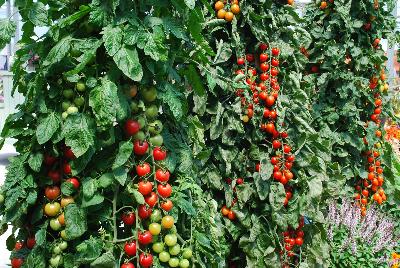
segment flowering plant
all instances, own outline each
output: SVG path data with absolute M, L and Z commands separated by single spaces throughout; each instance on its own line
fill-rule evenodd
M 393 221 L 382 213 L 373 205 L 368 209 L 365 217 L 361 217 L 359 207 L 347 200 L 343 200 L 341 205 L 334 202 L 330 202 L 328 214 L 328 240 L 331 246 L 331 260 L 335 266 L 339 266 L 346 265 L 346 267 L 378 267 L 381 265 L 387 264 L 390 260 L 389 252 L 399 244 L 399 238 L 394 234 L 395 225 Z

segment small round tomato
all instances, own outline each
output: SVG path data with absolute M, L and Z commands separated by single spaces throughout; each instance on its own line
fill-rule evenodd
M 272 143 L 273 147 L 275 150 L 280 148 L 281 146 L 281 142 L 278 140 L 274 140 Z
M 146 154 L 147 151 L 149 146 L 148 142 L 144 141 L 142 141 L 136 140 L 134 143 L 134 153 L 137 155 L 142 155 Z
M 167 215 L 162 218 L 161 224 L 164 229 L 171 229 L 174 225 L 174 218 L 171 216 Z
M 129 137 L 135 135 L 138 131 L 139 133 L 140 127 L 139 122 L 129 119 L 125 122 L 124 129 L 125 135 Z
M 161 182 L 167 182 L 169 180 L 170 176 L 170 172 L 167 170 L 158 169 L 156 172 L 156 179 Z
M 71 174 L 72 170 L 71 165 L 68 163 L 64 163 L 63 166 L 63 170 L 64 174 Z
M 55 157 L 47 154 L 44 156 L 44 160 L 43 161 L 46 166 L 51 166 L 58 160 Z
M 287 145 L 284 145 L 284 149 L 283 147 L 284 153 L 289 154 L 291 150 L 291 147 Z
M 124 247 L 124 249 L 125 253 L 129 256 L 135 256 L 136 254 L 137 249 L 136 242 L 137 241 L 130 241 L 132 242 L 127 242 Z
M 120 268 L 135 268 L 134 264 L 130 262 L 129 262 L 122 264 Z
M 72 184 L 75 189 L 79 189 L 80 183 L 77 178 L 73 177 L 68 179 L 67 178 L 67 182 Z
M 161 225 L 158 223 L 151 223 L 149 226 L 149 232 L 154 236 L 156 236 L 160 234 L 161 232 Z
M 75 156 L 71 148 L 70 147 L 66 147 L 64 150 L 64 157 L 69 160 L 71 160 L 75 159 Z
M 157 194 L 155 192 L 151 192 L 148 196 L 145 197 L 145 201 L 149 206 L 150 207 L 152 208 L 157 204 L 158 198 Z
M 157 253 L 160 253 L 164 251 L 164 243 L 160 242 L 157 242 L 153 244 L 152 247 L 153 251 Z
M 261 53 L 259 57 L 260 58 L 260 62 L 262 62 L 262 63 L 267 61 L 269 57 L 268 58 L 268 54 L 262 53 Z
M 244 65 L 245 61 L 243 58 L 238 58 L 237 60 L 237 64 L 240 65 Z
M 164 236 L 164 241 L 167 246 L 171 247 L 175 245 L 176 245 L 177 241 L 177 236 L 174 234 L 168 234 Z
M 167 200 L 161 203 L 161 207 L 163 210 L 168 212 L 169 211 L 173 208 L 173 204 L 171 200 L 167 199 Z
M 162 196 L 164 198 L 168 198 L 171 194 L 172 193 L 172 189 L 171 185 L 169 185 L 168 183 L 164 185 L 160 184 L 157 186 L 157 190 L 161 197 Z
M 276 57 L 277 56 L 278 56 L 280 52 L 279 48 L 272 48 L 271 53 L 272 51 L 272 55 Z
M 147 231 L 141 232 L 139 231 L 138 235 L 138 239 L 139 243 L 143 245 L 147 245 L 151 243 L 153 238 L 152 234 L 150 233 L 152 232 L 145 230 Z
M 151 254 L 147 253 L 141 253 L 139 258 L 139 262 L 141 266 L 146 267 L 150 267 L 152 265 L 153 261 L 153 256 Z
M 159 147 L 155 147 L 153 150 L 153 157 L 155 161 L 160 161 L 165 160 L 165 159 L 167 155 L 165 150 L 163 150 Z
M 131 212 L 126 212 L 124 213 L 123 213 L 121 217 L 124 224 L 128 226 L 130 226 L 134 224 L 135 224 L 136 218 L 135 213 Z
M 27 240 L 26 244 L 28 249 L 32 249 L 36 244 L 36 242 L 35 237 L 29 237 Z
M 58 215 L 60 211 L 61 208 L 60 203 L 56 202 L 52 203 L 47 203 L 45 206 L 44 211 L 47 216 L 54 217 Z
M 142 177 L 145 176 L 150 173 L 150 166 L 149 164 L 145 162 L 145 163 L 137 165 L 136 167 L 136 171 L 138 175 L 138 176 Z
M 160 262 L 164 262 L 165 263 L 169 261 L 170 259 L 170 254 L 168 252 L 164 251 L 163 251 L 159 253 L 159 258 Z
M 47 175 L 48 175 L 49 178 L 55 183 L 56 183 L 60 182 L 61 178 L 61 175 L 59 171 L 55 170 L 50 170 Z
M 266 101 L 266 105 L 270 107 L 270 106 L 274 105 L 274 104 L 276 100 L 274 96 L 270 95 L 269 95 L 265 101 Z
M 236 219 L 236 215 L 234 211 L 230 210 L 228 214 L 228 219 L 230 219 L 232 221 Z
M 23 242 L 18 241 L 18 242 L 15 243 L 14 249 L 17 251 L 23 248 Z
M 149 181 L 140 181 L 138 184 L 138 191 L 144 196 L 150 194 L 152 192 L 153 184 Z
M 301 237 L 297 237 L 295 240 L 295 244 L 299 246 L 301 246 L 303 243 L 303 238 Z
M 22 258 L 13 258 L 11 261 L 11 267 L 14 268 L 20 268 L 22 265 L 24 261 Z
M 146 206 L 147 205 L 140 205 L 138 208 L 138 214 L 141 219 L 145 219 L 149 218 L 152 213 L 152 209 L 151 208 Z
M 178 255 L 181 251 L 181 246 L 178 244 L 177 244 L 174 246 L 169 248 L 169 251 L 170 255 L 174 256 Z
M 54 200 L 56 199 L 60 196 L 61 192 L 60 188 L 57 186 L 47 186 L 45 189 L 45 196 L 50 200 Z
M 63 208 L 70 204 L 75 202 L 73 197 L 63 197 L 61 200 L 61 207 Z
M 278 67 L 279 65 L 279 60 L 275 58 L 274 57 L 271 61 L 271 65 L 275 67 Z
M 254 60 L 254 55 L 252 54 L 246 54 L 246 60 L 249 62 L 253 62 Z
M 240 13 L 240 8 L 238 4 L 232 4 L 231 7 L 231 12 L 236 15 Z

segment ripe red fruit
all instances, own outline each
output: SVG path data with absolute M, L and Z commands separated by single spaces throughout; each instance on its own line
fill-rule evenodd
M 134 143 L 134 153 L 137 155 L 142 155 L 146 154 L 147 151 L 149 146 L 148 142 L 144 141 L 142 141 L 136 140 Z
M 268 96 L 266 100 L 264 101 L 266 101 L 266 105 L 270 107 L 271 106 L 275 103 L 275 97 L 271 95 L 269 96 Z
M 311 68 L 311 72 L 314 73 L 318 73 L 319 72 L 319 68 L 318 65 L 313 65 Z
M 268 95 L 266 91 L 263 91 L 259 93 L 259 99 L 264 100 L 265 101 L 268 97 Z
M 260 50 L 264 51 L 265 50 L 268 48 L 268 45 L 264 43 L 261 43 L 259 46 Z
M 236 219 L 236 215 L 234 211 L 230 210 L 227 216 L 228 216 L 228 219 L 232 221 Z
M 302 230 L 298 230 L 300 231 L 297 231 L 296 235 L 297 233 L 297 237 L 304 237 L 304 232 Z
M 61 192 L 60 188 L 57 186 L 47 186 L 45 189 L 45 196 L 50 200 L 55 200 L 59 195 L 60 197 Z
M 295 156 L 293 155 L 288 155 L 286 158 L 287 161 L 289 162 L 293 162 L 295 160 Z
M 122 264 L 120 268 L 135 268 L 134 264 L 130 262 Z
M 138 208 L 138 215 L 141 219 L 145 219 L 149 218 L 152 212 L 152 209 L 148 207 L 145 205 L 140 205 Z
M 280 181 L 282 177 L 283 177 L 282 172 L 278 171 L 275 171 L 273 174 L 274 179 L 278 181 Z
M 55 163 L 57 159 L 54 157 L 50 155 L 47 155 L 47 153 L 44 157 L 44 161 L 43 161 L 46 166 L 51 166 Z
M 246 54 L 246 60 L 249 62 L 253 62 L 254 60 L 254 55 L 252 54 Z
M 272 76 L 277 76 L 279 74 L 279 70 L 275 68 L 271 68 L 271 71 L 270 72 Z
M 279 60 L 274 58 L 271 60 L 271 65 L 275 67 L 278 67 L 279 65 Z
M 272 48 L 272 50 L 271 51 L 273 56 L 278 56 L 280 52 L 278 48 Z
M 262 62 L 262 63 L 267 61 L 268 59 L 268 55 L 264 53 L 261 53 L 259 59 L 260 57 L 260 62 Z
M 61 176 L 60 172 L 55 170 L 50 170 L 48 173 L 48 178 L 49 176 L 51 180 L 55 183 L 56 183 L 60 182 Z
M 23 243 L 21 242 L 16 242 L 15 246 L 14 247 L 15 250 L 17 251 L 23 248 Z
M 240 65 L 244 65 L 245 61 L 243 58 L 238 58 L 237 60 L 237 64 Z
M 153 256 L 151 254 L 147 253 L 141 253 L 139 258 L 139 262 L 141 266 L 146 267 L 150 267 L 152 265 L 153 261 Z
M 75 158 L 75 156 L 71 148 L 70 147 L 66 147 L 64 150 L 64 157 L 68 159 L 69 160 L 71 160 Z
M 169 180 L 170 176 L 170 172 L 167 170 L 158 169 L 156 172 L 156 179 L 161 182 L 167 182 Z
M 173 208 L 173 204 L 171 200 L 167 199 L 167 200 L 161 203 L 161 208 L 166 211 L 168 212 L 169 211 Z
M 260 74 L 260 79 L 263 81 L 265 81 L 269 79 L 269 75 L 267 73 L 264 73 Z
M 280 134 L 283 139 L 284 137 L 284 139 L 288 137 L 288 133 L 286 132 L 281 132 Z
M 152 241 L 153 236 L 152 235 L 150 232 L 151 231 L 145 230 L 147 231 L 141 232 L 139 230 L 138 235 L 138 239 L 139 243 L 143 245 L 147 245 L 151 243 Z
M 138 184 L 138 191 L 144 196 L 150 194 L 152 191 L 153 186 L 151 182 L 149 181 L 140 181 Z
M 244 182 L 243 178 L 237 178 L 236 183 L 239 185 L 243 184 Z
M 171 185 L 169 185 L 168 183 L 164 185 L 160 184 L 157 186 L 157 190 L 160 196 L 164 198 L 168 198 L 171 194 L 172 193 L 172 189 Z
M 125 135 L 129 137 L 134 135 L 139 132 L 140 128 L 140 126 L 138 122 L 131 119 L 129 119 L 125 122 L 124 129 Z
M 71 174 L 72 170 L 71 165 L 68 163 L 64 163 L 63 166 L 63 170 L 64 174 Z
M 284 150 L 283 148 L 284 152 L 284 153 L 289 154 L 291 150 L 291 147 L 287 145 L 284 145 Z
M 259 163 L 258 162 L 255 166 L 255 170 L 256 172 L 260 172 L 261 168 L 261 164 Z
M 22 258 L 13 258 L 11 261 L 11 267 L 14 268 L 20 268 L 22 265 L 24 261 Z
M 136 255 L 136 251 L 137 249 L 136 242 L 134 241 L 130 241 L 132 242 L 127 242 L 124 247 L 124 249 L 125 253 L 129 256 L 134 256 Z
M 67 178 L 67 182 L 71 183 L 75 189 L 78 189 L 80 185 L 80 183 L 77 178 L 73 177 L 68 179 Z
M 167 154 L 165 150 L 163 150 L 159 147 L 155 147 L 153 150 L 153 157 L 155 161 L 161 161 L 165 159 Z
M 158 200 L 158 197 L 156 193 L 155 192 L 151 192 L 148 196 L 145 197 L 145 201 L 149 206 L 149 207 L 153 208 L 156 204 Z
M 301 246 L 303 243 L 303 238 L 301 237 L 297 237 L 295 240 L 295 244 L 299 246 Z
M 268 133 L 272 133 L 270 134 L 274 133 L 275 129 L 275 127 L 273 123 L 268 123 L 266 126 L 265 131 Z
M 36 242 L 35 237 L 30 237 L 29 239 L 28 237 L 26 244 L 27 244 L 27 248 L 30 249 L 31 249 L 35 246 Z
M 126 212 L 122 214 L 121 218 L 124 224 L 128 226 L 130 226 L 134 224 L 135 224 L 135 222 L 136 218 L 135 213 L 131 212 Z
M 271 164 L 275 165 L 279 163 L 279 159 L 276 157 L 272 157 L 270 161 L 271 163 Z
M 278 140 L 274 140 L 272 143 L 274 149 L 279 149 L 281 146 L 281 142 Z
M 145 176 L 150 173 L 150 165 L 147 163 L 142 163 L 144 164 L 140 164 L 136 166 L 136 171 L 138 175 L 138 176 L 142 177 Z
M 260 69 L 264 72 L 268 71 L 270 67 L 268 63 L 261 63 L 260 65 Z

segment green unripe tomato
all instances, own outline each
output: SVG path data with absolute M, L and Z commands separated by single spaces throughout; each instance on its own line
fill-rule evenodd
M 50 265 L 54 267 L 58 267 L 58 266 L 62 265 L 63 262 L 62 257 L 61 255 L 59 255 L 52 257 L 49 261 Z
M 179 263 L 179 259 L 177 258 L 171 258 L 168 263 L 170 267 L 178 267 L 180 262 Z
M 185 259 L 181 259 L 179 263 L 179 267 L 182 268 L 187 268 L 191 265 L 190 264 L 189 260 Z
M 2 194 L 0 194 L 0 204 L 3 204 L 4 202 L 4 195 Z
M 59 245 L 60 249 L 64 251 L 65 250 L 67 249 L 68 245 L 69 244 L 65 241 L 62 241 Z
M 149 124 L 149 132 L 154 135 L 160 134 L 161 133 L 163 129 L 163 125 L 161 121 L 159 120 L 155 120 L 155 121 Z
M 177 236 L 174 234 L 168 234 L 164 237 L 164 241 L 167 246 L 172 247 L 177 244 Z
M 60 247 L 59 246 L 55 246 L 53 249 L 53 253 L 56 255 L 62 254 L 61 253 L 62 251 Z
M 84 82 L 80 81 L 76 84 L 76 89 L 80 92 L 84 92 L 86 90 L 86 86 Z
M 53 218 L 55 219 L 51 219 L 50 222 L 50 226 L 52 230 L 56 231 L 60 230 L 62 226 L 60 222 L 59 223 L 58 218 Z
M 67 112 L 63 112 L 62 114 L 62 118 L 65 120 L 68 116 L 68 113 Z
M 67 241 L 68 240 L 66 235 L 66 231 L 64 230 L 63 229 L 60 233 L 61 238 L 65 241 Z
M 163 144 L 163 138 L 162 136 L 158 134 L 159 135 L 155 135 L 155 136 L 150 138 L 149 141 L 153 146 L 162 146 Z
M 157 209 L 153 211 L 150 217 L 151 222 L 160 222 L 162 218 L 162 215 L 160 210 Z
M 138 140 L 140 141 L 144 141 L 146 137 L 144 132 L 142 131 L 140 131 L 134 135 L 133 138 L 134 141 Z
M 68 99 L 72 99 L 74 96 L 74 91 L 70 89 L 66 89 L 68 90 L 63 90 L 63 96 Z
M 83 53 L 79 50 L 75 48 L 71 48 L 70 53 L 71 57 L 77 58 L 78 57 Z
M 169 251 L 170 255 L 175 256 L 176 256 L 180 253 L 181 249 L 181 246 L 178 244 L 174 245 L 174 246 L 169 248 Z
M 151 223 L 149 226 L 149 230 L 152 235 L 155 236 L 159 235 L 161 232 L 161 225 L 158 223 Z
M 150 87 L 148 88 L 142 88 L 141 91 L 140 91 L 143 98 L 146 102 L 150 102 L 154 101 L 157 97 L 157 91 L 155 87 Z
M 63 101 L 62 103 L 62 107 L 63 111 L 67 111 L 67 109 L 71 106 L 71 102 L 69 101 Z
M 80 96 L 81 97 L 76 97 L 74 100 L 74 104 L 78 107 L 80 107 L 84 105 L 85 101 L 84 97 Z
M 151 118 L 155 118 L 158 114 L 158 106 L 157 106 L 153 104 L 153 105 L 150 106 L 146 108 L 146 109 L 145 113 L 146 117 Z
M 141 130 L 142 129 L 146 126 L 146 119 L 143 117 L 138 117 L 137 120 L 139 124 Z
M 137 102 L 133 101 L 132 101 L 130 105 L 131 111 L 134 115 L 135 114 L 139 112 L 140 110 L 140 109 Z
M 160 253 L 164 251 L 164 244 L 161 242 L 157 242 L 153 244 L 152 247 L 153 251 L 157 253 Z
M 193 253 L 191 249 L 189 248 L 185 248 L 184 250 L 183 248 L 182 257 L 185 259 L 190 259 L 192 257 Z
M 79 112 L 77 111 L 79 111 L 77 107 L 73 106 L 71 106 L 67 109 L 67 113 L 70 114 L 75 114 Z
M 170 259 L 170 254 L 168 252 L 164 251 L 163 250 L 160 254 L 159 252 L 159 260 L 162 262 L 168 262 Z

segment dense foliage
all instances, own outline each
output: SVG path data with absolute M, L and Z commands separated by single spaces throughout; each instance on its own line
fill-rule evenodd
M 3 231 L 12 223 L 14 232 L 7 240 L 13 267 L 207 267 L 310 267 L 335 265 L 338 253 L 327 236 L 327 205 L 333 200 L 353 196 L 356 190 L 361 194 L 354 199 L 366 216 L 372 198 L 394 217 L 399 219 L 398 205 L 400 193 L 400 167 L 389 144 L 382 140 L 381 120 L 393 115 L 384 74 L 385 55 L 379 44 L 381 38 L 394 39 L 395 20 L 390 14 L 394 1 L 316 1 L 309 5 L 301 18 L 292 1 L 276 0 L 252 1 L 196 1 L 192 0 L 132 1 L 106 0 L 15 1 L 23 21 L 23 34 L 13 67 L 14 89 L 25 95 L 25 101 L 7 121 L 2 131 L 1 145 L 5 138 L 14 138 L 19 155 L 11 160 L 1 194 L 5 199 L 1 209 Z M 3 20 L 0 24 L 0 46 L 5 45 L 15 32 L 13 21 Z M 38 26 L 50 27 L 45 35 L 37 37 L 34 30 Z M 35 63 L 34 71 L 27 71 L 26 62 Z

